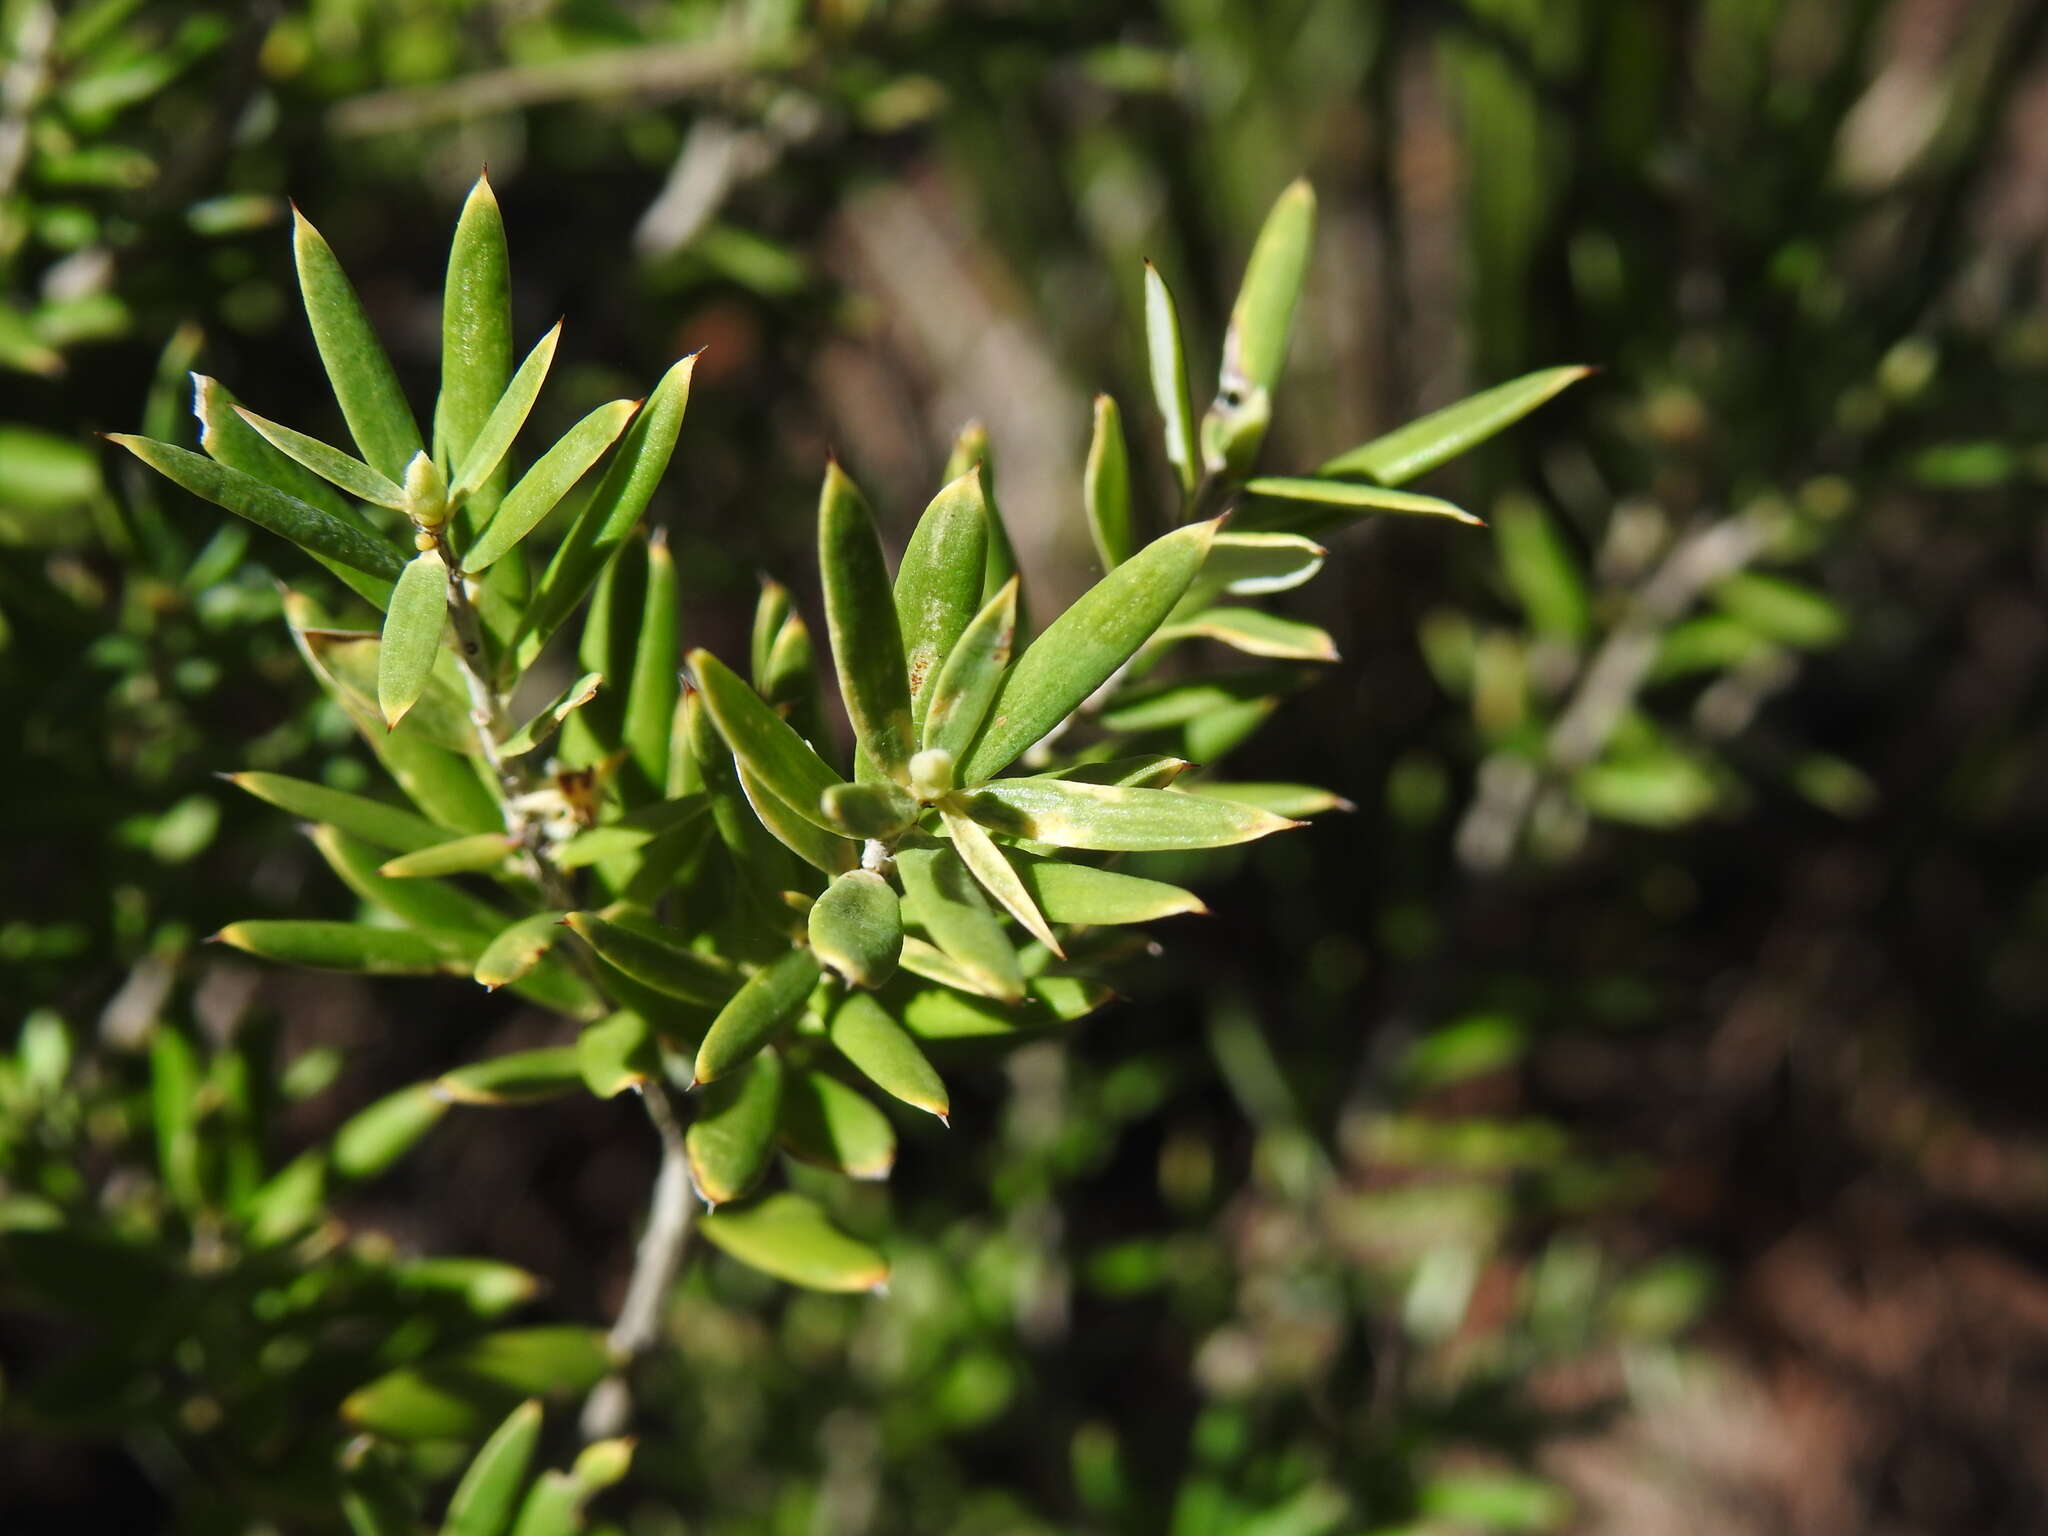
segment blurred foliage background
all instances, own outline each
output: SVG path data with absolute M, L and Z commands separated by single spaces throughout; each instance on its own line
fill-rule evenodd
M 1146 421 L 1140 258 L 1173 281 L 1192 336 L 1216 336 L 1259 215 L 1296 173 L 1315 181 L 1323 223 L 1273 460 L 1312 463 L 1473 388 L 1552 362 L 1605 371 L 1430 486 L 1489 516 L 1487 533 L 1387 525 L 1341 539 L 1310 604 L 1346 657 L 1232 762 L 1234 778 L 1315 778 L 1357 803 L 1308 834 L 1175 867 L 1210 897 L 1116 1010 L 963 1083 L 953 1131 L 918 1135 L 874 1205 L 897 1268 L 886 1299 L 807 1296 L 712 1259 L 689 1271 L 631 1476 L 592 1507 L 599 1527 L 637 1533 L 2024 1532 L 2048 1525 L 2048 1153 L 2037 1109 L 2048 1086 L 2048 608 L 2044 608 L 2048 8 L 2015 0 L 904 0 L 309 0 L 309 4 L 0 0 L 0 940 L 14 1046 L 0 1061 L 0 1527 L 12 1532 L 331 1530 L 346 1391 L 497 1316 L 590 1321 L 615 1309 L 654 1154 L 630 1104 L 452 1111 L 407 1161 L 358 1160 L 319 1242 L 281 1247 L 221 1212 L 389 1090 L 545 1027 L 503 997 L 261 970 L 198 944 L 224 921 L 332 902 L 302 838 L 212 774 L 267 767 L 352 787 L 365 770 L 292 655 L 260 547 L 97 447 L 94 429 L 188 439 L 185 370 L 261 380 L 273 415 L 313 426 L 323 388 L 290 291 L 287 196 L 314 212 L 424 395 L 445 230 L 481 163 L 506 209 L 523 335 L 568 316 L 546 431 L 701 344 L 695 401 L 662 499 L 694 642 L 739 650 L 757 570 L 807 589 L 809 508 L 828 447 L 854 467 L 900 541 L 968 416 L 988 422 L 1026 569 L 1064 598 L 1089 579 L 1077 490 L 1095 389 Z

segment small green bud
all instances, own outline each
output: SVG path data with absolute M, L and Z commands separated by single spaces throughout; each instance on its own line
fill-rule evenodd
M 908 766 L 913 792 L 924 802 L 934 801 L 951 792 L 955 786 L 955 758 L 949 750 L 940 747 L 921 750 L 913 755 Z
M 449 512 L 447 482 L 439 467 L 423 449 L 414 455 L 407 467 L 404 483 L 407 516 L 422 528 L 436 528 L 446 521 Z

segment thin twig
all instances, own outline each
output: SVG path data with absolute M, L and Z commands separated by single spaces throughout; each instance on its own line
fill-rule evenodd
M 626 1295 L 607 1341 L 616 1369 L 586 1401 L 580 1427 L 586 1439 L 603 1439 L 620 1433 L 631 1419 L 632 1401 L 627 1377 L 631 1364 L 660 1341 L 663 1309 L 686 1257 L 695 1214 L 695 1198 L 688 1168 L 682 1120 L 668 1084 L 658 1077 L 645 1084 L 641 1097 L 661 1144 L 661 1158 L 646 1225 L 639 1244 Z

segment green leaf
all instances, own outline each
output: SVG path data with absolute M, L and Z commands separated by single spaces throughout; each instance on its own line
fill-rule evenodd
M 989 517 L 977 466 L 949 482 L 927 507 L 904 552 L 894 586 L 894 602 L 907 671 L 913 729 L 922 726 L 940 668 L 981 605 L 987 558 Z
M 1313 786 L 1285 783 L 1257 782 L 1228 782 L 1204 780 L 1186 785 L 1187 792 L 1255 807 L 1276 815 L 1299 820 L 1336 810 L 1349 811 L 1355 809 L 1351 802 L 1331 791 Z
M 786 1072 L 777 1121 L 778 1139 L 784 1150 L 795 1158 L 861 1180 L 884 1180 L 894 1164 L 896 1135 L 886 1116 L 864 1094 L 822 1071 L 793 1070 Z
M 1011 1006 L 940 987 L 923 986 L 898 992 L 895 988 L 884 1002 L 892 1005 L 906 1030 L 924 1045 L 945 1048 L 976 1041 L 999 1040 L 1044 1033 L 1093 1011 L 1114 996 L 1106 985 L 1083 978 L 1055 976 L 1032 979 L 1024 1004 Z
M 545 705 L 527 721 L 498 745 L 500 757 L 522 756 L 546 744 L 570 715 L 593 699 L 606 680 L 603 673 L 587 672 Z
M 835 876 L 857 866 L 860 848 L 836 827 L 830 832 L 797 811 L 769 789 L 744 762 L 735 763 L 741 789 L 762 827 L 805 862 L 828 876 Z M 831 803 L 832 797 L 855 786 L 839 785 L 827 791 L 824 803 Z
M 575 1046 L 559 1046 L 520 1051 L 482 1060 L 444 1074 L 434 1082 L 436 1091 L 455 1103 L 496 1107 L 527 1104 L 562 1096 L 583 1088 L 584 1083 Z
M 672 365 L 627 429 L 598 488 L 574 520 L 536 586 L 520 631 L 519 665 L 528 666 L 558 627 L 572 612 L 638 523 L 670 461 L 685 411 L 696 353 Z
M 873 1084 L 899 1100 L 946 1120 L 950 1112 L 949 1096 L 943 1082 L 919 1046 L 876 998 L 865 992 L 851 992 L 842 997 L 831 1016 L 828 1028 L 833 1046 Z
M 626 813 L 618 820 L 583 832 L 556 847 L 555 861 L 558 868 L 568 870 L 583 868 L 621 854 L 636 852 L 671 833 L 697 824 L 708 810 L 708 798 L 703 792 L 692 792 Z
M 1139 789 L 1042 779 L 999 780 L 961 798 L 965 810 L 984 825 L 1007 836 L 1065 847 L 1117 851 L 1158 851 L 1220 847 L 1250 841 L 1300 824 L 1251 807 L 1170 790 Z
M 392 1268 L 391 1277 L 403 1294 L 429 1298 L 456 1298 L 474 1317 L 485 1318 L 498 1316 L 532 1300 L 543 1288 L 538 1276 L 512 1265 L 485 1259 L 454 1257 L 432 1257 L 398 1261 Z M 420 1084 L 418 1089 L 431 1093 L 432 1084 Z
M 650 1081 L 660 1070 L 659 1056 L 648 1020 L 634 1011 L 620 1011 L 582 1029 L 575 1046 L 578 1069 L 584 1084 L 593 1095 L 604 1100 Z
M 1206 905 L 1193 893 L 1167 883 L 1095 867 L 1012 852 L 1011 858 L 1021 882 L 1049 920 L 1062 923 L 1099 925 L 1138 923 L 1186 913 L 1207 913 Z
M 396 375 L 334 253 L 315 228 L 294 208 L 294 250 L 300 287 L 312 333 L 335 396 L 362 459 L 392 481 L 403 481 L 407 464 L 424 446 Z
M 528 417 L 550 369 L 563 325 L 558 320 L 529 353 L 456 463 L 450 494 L 452 500 L 465 502 L 477 494 L 495 474 Z
M 409 563 L 397 581 L 381 635 L 377 681 L 378 704 L 387 728 L 395 728 L 425 690 L 448 623 L 448 571 L 437 549 L 427 549 Z
M 572 912 L 563 922 L 589 945 L 596 955 L 632 980 L 663 995 L 707 1006 L 719 1006 L 735 993 L 736 979 L 728 967 L 722 962 L 590 912 Z
M 1250 254 L 1225 336 L 1219 393 L 1226 400 L 1233 391 L 1274 390 L 1284 367 L 1289 337 L 1313 250 L 1317 202 L 1311 185 L 1302 178 L 1285 189 L 1270 210 Z
M 449 1504 L 440 1536 L 504 1536 L 514 1518 L 539 1439 L 543 1416 L 540 1401 L 530 1398 L 513 1411 L 483 1445 L 465 1472 Z
M 590 1492 L 571 1474 L 551 1469 L 540 1476 L 523 1503 L 511 1536 L 573 1536 L 582 1529 L 582 1511 Z
M 799 615 L 791 614 L 782 626 L 770 650 L 762 696 L 786 717 L 802 739 L 826 740 L 815 652 L 807 626 Z
M 1084 470 L 1084 501 L 1091 537 L 1105 572 L 1113 569 L 1129 558 L 1135 550 L 1128 451 L 1118 406 L 1111 396 L 1102 393 L 1095 397 L 1093 434 Z
M 1079 782 L 1142 788 L 1162 788 L 1176 782 L 1191 765 L 1188 760 L 1175 756 L 1152 753 L 1122 758 L 1085 762 L 1034 776 Z
M 693 1079 L 700 1084 L 716 1082 L 753 1058 L 802 1008 L 819 978 L 819 963 L 808 950 L 794 948 L 758 970 L 731 996 L 704 1036 L 693 1063 Z
M 751 679 L 757 691 L 772 701 L 769 680 L 773 647 L 793 611 L 791 596 L 782 584 L 764 576 L 761 581 L 751 632 L 749 654 Z
M 1173 682 L 1120 692 L 1101 713 L 1100 722 L 1110 730 L 1124 734 L 1176 728 L 1248 704 L 1270 705 L 1277 697 L 1299 686 L 1299 678 L 1287 669 L 1262 669 L 1183 682 Z
M 828 464 L 818 507 L 819 562 L 830 644 L 844 702 L 857 743 L 879 770 L 900 783 L 906 781 L 908 760 L 915 747 L 904 648 L 885 557 L 866 500 L 835 462 Z
M 918 801 L 891 782 L 837 785 L 825 790 L 819 805 L 826 817 L 844 837 L 857 839 L 893 840 L 916 822 L 920 813 Z
M 506 391 L 512 368 L 513 347 L 509 261 L 502 216 L 486 174 L 480 176 L 468 194 L 452 239 L 444 289 L 441 332 L 441 382 L 435 412 L 433 437 L 437 453 L 444 465 L 458 465 L 468 456 L 481 428 Z M 477 510 L 486 513 L 495 502 L 495 486 Z
M 669 740 L 680 686 L 678 667 L 680 635 L 679 595 L 676 569 L 664 532 L 658 529 L 649 541 L 647 587 L 636 640 L 633 668 L 625 699 L 620 739 L 639 778 L 625 785 L 629 804 L 659 798 L 667 781 Z
M 773 1151 L 783 1075 L 782 1060 L 773 1049 L 763 1049 L 729 1073 L 701 1087 L 698 1111 L 686 1133 L 685 1142 L 690 1174 L 697 1193 L 707 1206 L 716 1207 L 744 1196 L 765 1171 Z
M 1245 654 L 1274 659 L 1333 662 L 1339 659 L 1334 641 L 1323 629 L 1261 610 L 1235 607 L 1210 608 L 1167 624 L 1157 635 L 1161 642 L 1190 638 L 1203 638 L 1222 643 Z
M 602 1332 L 587 1327 L 549 1326 L 493 1333 L 418 1364 L 392 1371 L 351 1394 L 341 1405 L 342 1418 L 360 1430 L 401 1441 L 474 1438 L 502 1419 L 511 1404 L 529 1396 L 578 1395 L 589 1390 L 614 1366 Z
M 288 457 L 351 495 L 389 509 L 403 511 L 408 503 L 404 487 L 356 458 L 314 438 L 268 420 L 238 405 L 232 407 L 236 415 L 261 437 Z
M 941 478 L 950 483 L 971 470 L 977 472 L 987 519 L 986 562 L 979 601 L 984 604 L 1019 571 L 1015 552 L 996 503 L 992 446 L 984 423 L 973 419 L 963 426 L 950 452 Z M 1024 603 L 1019 593 L 1019 625 L 1026 623 Z
M 898 965 L 902 941 L 902 918 L 897 894 L 880 875 L 859 868 L 838 876 L 810 908 L 808 919 L 809 941 L 817 959 L 855 987 L 875 987 L 887 981 Z
M 1270 595 L 1303 585 L 1320 572 L 1328 551 L 1308 538 L 1289 533 L 1245 533 L 1226 530 L 1216 535 L 1207 559 L 1182 606 L 1206 607 L 1222 593 L 1240 596 Z
M 981 827 L 963 813 L 960 797 L 951 797 L 939 806 L 943 826 L 962 862 L 984 889 L 1029 932 L 1057 956 L 1065 955 L 1045 918 L 1001 850 Z
M 596 408 L 578 422 L 530 468 L 505 497 L 461 563 L 466 575 L 480 574 L 513 549 L 550 512 L 620 434 L 639 408 L 640 401 L 618 400 Z
M 502 929 L 483 950 L 473 969 L 473 978 L 490 991 L 526 977 L 553 948 L 565 931 L 564 913 L 549 911 L 525 917 Z
M 1369 512 L 1446 518 L 1471 526 L 1484 526 L 1483 520 L 1441 498 L 1341 480 L 1288 477 L 1259 477 L 1246 482 L 1247 493 L 1290 505 L 1276 513 L 1257 506 L 1248 509 L 1247 519 L 1256 522 L 1283 518 L 1292 526 L 1315 526 Z M 1316 510 L 1305 515 L 1293 508 L 1293 504 L 1307 504 Z
M 260 920 L 232 923 L 214 935 L 214 940 L 261 958 L 301 966 L 376 975 L 430 975 L 448 972 L 453 963 L 446 948 L 432 939 L 407 930 L 336 921 L 298 920 Z
M 943 954 L 966 971 L 976 992 L 1014 1002 L 1024 997 L 1024 980 L 1013 948 L 999 920 L 994 916 L 958 854 L 950 847 L 903 849 L 896 856 L 897 873 L 903 884 L 905 919 L 921 928 Z
M 820 805 L 825 792 L 843 781 L 794 730 L 757 696 L 749 686 L 709 652 L 700 649 L 689 653 L 688 662 L 709 712 L 730 749 L 769 790 L 809 820 L 829 831 L 837 832 Z
M 815 1203 L 796 1193 L 782 1192 L 740 1205 L 723 1208 L 700 1219 L 699 1228 L 710 1242 L 737 1260 L 787 1282 L 814 1289 L 837 1292 L 870 1292 L 887 1284 L 890 1265 L 879 1251 L 838 1231 Z
M 356 1113 L 337 1130 L 330 1147 L 333 1170 L 347 1179 L 367 1179 L 382 1173 L 408 1151 L 441 1119 L 449 1104 L 435 1093 L 432 1083 L 419 1083 L 397 1090 Z
M 379 738 L 389 741 L 399 734 L 384 718 L 379 694 L 383 670 L 383 641 L 379 633 L 348 630 L 313 630 L 300 633 L 301 645 L 316 658 L 321 671 L 374 746 Z M 466 757 L 481 753 L 478 732 L 471 715 L 459 665 L 451 648 L 435 647 L 429 654 L 428 679 L 402 722 L 403 736 L 414 736 Z M 492 825 L 503 824 L 494 809 Z M 428 584 L 420 582 L 420 595 L 424 595 Z
M 354 836 L 379 847 L 408 854 L 432 847 L 444 841 L 445 832 L 420 816 L 396 806 L 301 779 L 265 772 L 244 772 L 225 775 L 227 781 L 266 802 L 305 820 L 329 823 Z
M 1203 562 L 1218 525 L 1213 521 L 1181 528 L 1157 540 L 1103 578 L 1039 635 L 1005 676 L 982 731 L 962 763 L 959 779 L 969 785 L 991 778 L 1088 699 L 1155 632 L 1181 598 Z
M 405 559 L 393 545 L 240 471 L 179 448 L 132 435 L 110 434 L 108 438 L 184 489 L 286 539 L 311 553 L 380 579 L 395 581 L 405 566 Z
M 1492 388 L 1444 408 L 1324 463 L 1318 473 L 1324 476 L 1365 475 L 1383 486 L 1398 486 L 1416 478 L 1463 453 L 1518 420 L 1595 370 L 1580 365 L 1543 369 Z
M 573 1465 L 571 1476 L 590 1495 L 622 1482 L 630 1470 L 636 1442 L 628 1437 L 592 1441 L 579 1452 Z
M 1717 606 L 1772 642 L 1803 649 L 1822 649 L 1838 644 L 1847 632 L 1849 623 L 1842 609 L 1828 596 L 1780 577 L 1747 571 L 1728 576 L 1713 587 L 1710 595 Z
M 923 727 L 923 746 L 928 750 L 945 750 L 957 758 L 964 755 L 983 723 L 1008 667 L 1018 624 L 1018 578 L 1012 577 L 1000 588 L 957 639 L 933 686 Z
M 1162 418 L 1166 456 L 1178 476 L 1184 495 L 1193 492 L 1199 471 L 1187 366 L 1176 304 L 1162 277 L 1147 260 L 1144 281 L 1146 342 L 1153 396 Z
M 986 980 L 914 933 L 906 932 L 900 964 L 903 971 L 950 988 L 999 1001 L 1007 1001 Z
M 504 833 L 480 833 L 436 844 L 430 847 L 401 855 L 380 865 L 377 872 L 387 879 L 423 878 L 498 870 L 518 846 L 517 841 Z

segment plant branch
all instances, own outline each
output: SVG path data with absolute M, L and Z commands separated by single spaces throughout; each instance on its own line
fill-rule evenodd
M 682 1119 L 667 1080 L 656 1076 L 641 1089 L 643 1103 L 660 1140 L 661 1156 L 646 1226 L 642 1234 L 625 1298 L 607 1341 L 617 1368 L 587 1399 L 580 1427 L 587 1440 L 617 1436 L 628 1424 L 633 1404 L 626 1376 L 632 1364 L 659 1341 L 663 1307 L 683 1266 L 694 1221 L 695 1198 L 687 1160 Z

